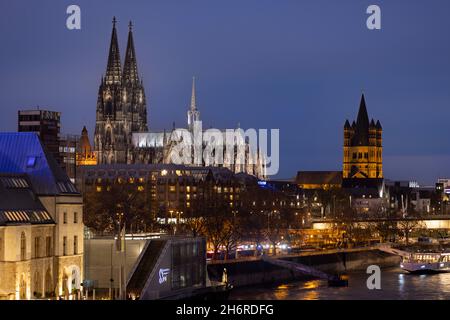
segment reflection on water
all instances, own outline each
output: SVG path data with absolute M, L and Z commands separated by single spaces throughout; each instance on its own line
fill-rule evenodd
M 234 289 L 230 295 L 230 299 L 250 299 L 273 300 L 338 300 L 375 299 L 379 300 L 390 299 L 450 299 L 450 273 L 446 273 L 430 275 L 415 275 L 404 273 L 400 268 L 382 270 L 381 281 L 381 290 L 371 290 L 367 289 L 366 282 L 369 275 L 362 273 L 349 273 L 349 287 L 329 287 L 326 281 L 319 280 L 303 281 L 288 283 L 272 287 L 260 286 Z

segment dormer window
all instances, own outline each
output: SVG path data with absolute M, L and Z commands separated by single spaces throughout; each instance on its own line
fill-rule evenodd
M 26 167 L 29 168 L 34 168 L 36 164 L 37 157 L 35 156 L 28 156 L 27 158 Z

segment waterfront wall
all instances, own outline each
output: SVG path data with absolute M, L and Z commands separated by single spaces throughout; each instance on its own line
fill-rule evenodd
M 259 284 L 264 284 L 304 279 L 311 278 L 301 273 L 292 271 L 260 260 L 253 260 L 251 261 L 232 261 L 219 263 L 209 264 L 208 269 L 210 280 L 221 281 L 224 268 L 228 269 L 227 270 L 228 281 L 236 287 Z M 324 254 L 320 253 L 301 256 L 287 257 L 283 259 L 300 263 L 314 267 L 325 272 L 333 274 L 338 272 L 366 270 L 367 266 L 372 265 L 377 265 L 383 268 L 394 267 L 399 265 L 401 257 L 397 256 L 377 250 L 366 250 L 368 251 L 346 252 L 330 253 Z

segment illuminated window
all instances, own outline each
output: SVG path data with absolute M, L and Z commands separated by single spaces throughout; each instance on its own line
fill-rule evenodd
M 63 238 L 63 254 L 64 256 L 67 255 L 67 238 L 65 235 Z
M 34 246 L 34 256 L 35 258 L 39 258 L 40 256 L 40 237 L 35 237 Z
M 142 185 L 138 186 L 137 190 L 141 192 L 144 191 L 144 186 L 140 186 Z
M 101 192 L 102 191 L 102 187 L 101 186 L 97 186 L 96 189 L 97 192 Z
M 51 242 L 52 238 L 49 236 L 47 236 L 46 239 L 46 256 L 48 257 L 52 255 L 52 240 Z
M 186 186 L 186 192 L 190 192 L 190 186 Z
M 27 165 L 26 163 L 27 168 L 34 168 L 36 164 L 36 159 L 38 159 L 34 156 L 31 156 L 27 157 Z
M 161 175 L 163 176 L 167 175 L 167 169 L 166 171 L 165 169 L 161 171 Z
M 169 186 L 169 191 L 171 192 L 175 192 L 176 191 L 176 187 L 174 186 Z
M 74 236 L 74 255 L 78 254 L 78 236 Z

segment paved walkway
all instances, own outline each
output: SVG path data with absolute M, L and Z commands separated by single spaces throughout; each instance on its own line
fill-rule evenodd
M 269 255 L 269 257 L 279 259 L 284 258 L 297 257 L 308 256 L 323 255 L 339 253 L 346 252 L 358 252 L 365 251 L 378 250 L 380 246 L 367 246 L 363 247 L 340 249 L 331 249 L 323 250 L 307 251 L 291 254 L 285 254 Z M 262 255 L 257 257 L 253 256 L 251 257 L 239 257 L 238 259 L 220 260 L 212 260 L 208 261 L 208 264 L 216 264 L 231 263 L 235 263 L 247 261 L 257 261 L 262 259 Z

